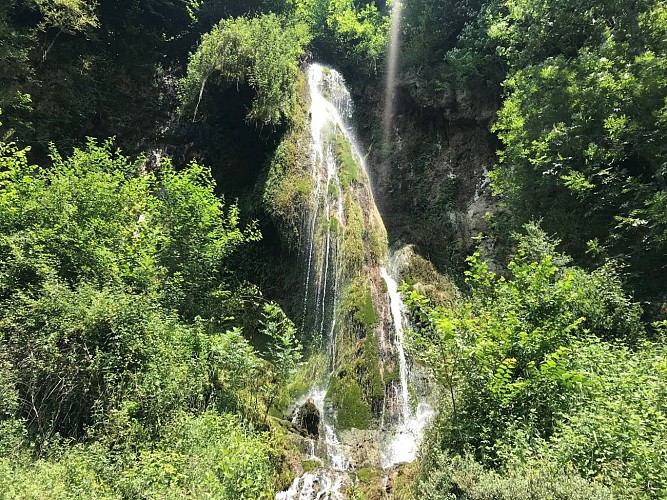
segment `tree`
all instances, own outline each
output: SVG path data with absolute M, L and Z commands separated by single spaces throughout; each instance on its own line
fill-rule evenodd
M 301 358 L 302 348 L 296 336 L 296 329 L 293 323 L 276 303 L 265 303 L 263 310 L 263 317 L 261 333 L 269 338 L 268 349 L 265 358 L 270 362 L 269 373 L 270 384 L 264 388 L 267 393 L 265 394 L 266 404 L 265 421 L 269 411 L 278 398 L 279 401 L 277 388 L 285 387 Z
M 404 287 L 404 294 L 416 326 L 411 336 L 415 353 L 433 373 L 436 381 L 451 393 L 452 405 L 441 405 L 441 413 L 427 438 L 421 491 L 455 491 L 473 497 L 526 498 L 570 490 L 566 497 L 654 497 L 664 495 L 667 412 L 663 400 L 667 385 L 663 344 L 647 342 L 638 304 L 627 297 L 611 263 L 589 272 L 570 265 L 570 259 L 556 250 L 557 243 L 532 223 L 517 240 L 517 250 L 504 276 L 497 276 L 476 253 L 469 260 L 470 268 L 466 275 L 471 294 L 454 307 L 432 307 L 426 299 Z
M 48 37 L 43 48 L 42 61 L 44 61 L 57 39 L 62 33 L 71 34 L 78 32 L 83 32 L 99 26 L 98 20 L 95 10 L 97 6 L 97 0 L 34 0 L 38 8 L 44 19 L 40 26 L 41 29 L 48 33 L 49 28 L 53 28 L 57 30 L 56 34 L 49 42 Z
M 545 228 L 562 236 L 568 251 L 585 263 L 586 242 L 591 241 L 610 256 L 629 265 L 628 272 L 636 290 L 657 307 L 664 296 L 665 267 L 659 264 L 666 253 L 665 186 L 665 100 L 667 96 L 665 45 L 667 30 L 665 2 L 559 2 L 507 1 L 505 12 L 497 17 L 490 31 L 512 70 L 505 83 L 506 95 L 495 129 L 504 145 L 499 165 L 492 174 L 494 188 L 505 200 L 515 227 L 526 222 L 527 218 L 542 218 Z
M 572 396 L 586 381 L 584 376 L 571 367 L 571 356 L 581 343 L 586 344 L 593 337 L 612 341 L 619 339 L 629 343 L 637 342 L 644 334 L 639 306 L 626 297 L 612 266 L 605 266 L 591 273 L 567 266 L 568 258 L 555 252 L 555 246 L 536 225 L 527 225 L 525 235 L 519 237 L 517 253 L 509 265 L 507 277 L 495 275 L 476 253 L 468 259 L 470 269 L 465 273 L 472 295 L 457 308 L 431 307 L 415 292 L 407 293 L 407 302 L 418 325 L 414 335 L 415 353 L 434 373 L 437 379 L 450 393 L 455 413 L 451 422 L 453 447 L 460 449 L 471 444 L 480 458 L 492 462 L 497 459 L 498 445 L 508 439 L 507 434 L 514 425 L 519 425 L 533 438 L 548 439 L 554 432 L 560 414 L 570 408 Z
M 181 409 L 201 410 L 211 405 L 239 407 L 241 387 L 225 382 L 225 373 L 242 365 L 251 373 L 258 361 L 238 332 L 220 333 L 223 323 L 231 324 L 239 284 L 228 266 L 232 253 L 242 244 L 260 237 L 254 226 L 239 228 L 238 210 L 234 205 L 227 210 L 215 193 L 209 172 L 195 163 L 177 173 L 165 159 L 158 172 L 146 172 L 142 159 L 133 161 L 112 150 L 110 142 L 100 146 L 91 140 L 86 150 L 77 150 L 67 159 L 52 149 L 52 168 L 45 169 L 29 164 L 24 150 L 0 143 L 0 327 L 2 331 L 0 383 L 12 380 L 18 394 L 18 406 L 8 400 L 1 410 L 13 407 L 34 434 L 44 441 L 57 434 L 81 438 L 92 428 L 103 427 L 118 412 L 139 421 L 148 435 L 160 433 L 160 423 Z M 224 345 L 229 352 L 223 355 L 219 351 Z M 5 371 L 5 357 L 12 369 Z

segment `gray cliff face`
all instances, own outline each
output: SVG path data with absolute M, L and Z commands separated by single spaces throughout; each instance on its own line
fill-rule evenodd
M 462 84 L 444 82 L 437 93 L 430 91 L 416 75 L 403 75 L 396 92 L 396 112 L 393 122 L 394 136 L 391 147 L 371 147 L 371 156 L 377 157 L 368 163 L 375 166 L 372 173 L 376 195 L 391 240 L 414 244 L 418 252 L 433 262 L 439 269 L 453 271 L 461 266 L 462 258 L 474 243 L 472 238 L 485 228 L 484 214 L 494 209 L 487 175 L 497 161 L 496 151 L 501 146 L 490 129 L 499 106 L 499 99 L 495 92 L 481 86 L 475 89 Z M 375 102 L 376 109 L 381 108 L 381 103 Z

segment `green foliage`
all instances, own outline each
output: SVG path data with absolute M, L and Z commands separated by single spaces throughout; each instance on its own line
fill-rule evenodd
M 361 278 L 354 281 L 348 290 L 343 299 L 341 308 L 344 315 L 350 315 L 359 324 L 363 327 L 365 334 L 370 335 L 378 322 L 378 315 L 373 302 L 372 293 L 369 284 Z
M 106 137 L 115 134 L 122 145 L 135 151 L 156 140 L 157 124 L 168 119 L 173 100 L 172 78 L 166 78 L 167 73 L 180 66 L 186 54 L 183 49 L 192 43 L 193 22 L 187 12 L 193 0 L 153 0 L 149 2 L 99 2 L 92 0 L 31 0 L 21 2 L 10 0 L 0 6 L 0 104 L 6 115 L 6 124 L 16 140 L 33 146 L 33 155 L 42 162 L 47 159 L 49 144 L 54 141 L 62 151 L 84 145 L 86 136 Z
M 407 302 L 418 325 L 412 336 L 416 355 L 430 368 L 437 381 L 449 391 L 450 400 L 444 407 L 439 426 L 432 432 L 432 449 L 446 449 L 459 454 L 469 449 L 484 464 L 507 472 L 505 479 L 478 469 L 500 496 L 509 498 L 522 474 L 551 474 L 540 471 L 549 463 L 571 478 L 573 489 L 580 481 L 569 472 L 622 490 L 627 495 L 659 496 L 664 493 L 662 455 L 665 449 L 665 408 L 661 401 L 666 387 L 663 348 L 640 340 L 647 335 L 641 323 L 639 306 L 624 295 L 618 276 L 609 264 L 590 273 L 567 265 L 569 259 L 555 251 L 556 244 L 534 225 L 527 225 L 525 236 L 519 236 L 517 253 L 508 266 L 508 276 L 498 276 L 475 254 L 469 260 L 470 269 L 466 274 L 472 294 L 455 307 L 434 306 L 414 291 L 406 290 Z M 632 351 L 622 343 L 640 346 L 640 351 Z
M 183 413 L 166 426 L 165 439 L 155 443 L 154 447 L 115 455 L 111 459 L 100 445 L 54 446 L 47 457 L 31 462 L 26 455 L 16 455 L 13 460 L 0 457 L 0 496 L 8 498 L 135 498 L 140 499 L 159 498 L 212 497 L 224 499 L 251 499 L 272 498 L 276 479 L 274 465 L 276 444 L 271 441 L 268 435 L 249 433 L 232 415 L 220 415 L 208 412 L 195 417 Z
M 403 21 L 404 41 L 402 47 L 402 65 L 405 80 L 416 83 L 410 90 L 423 106 L 436 106 L 457 88 L 474 89 L 483 88 L 485 93 L 496 93 L 505 73 L 504 63 L 496 52 L 496 43 L 486 33 L 492 20 L 498 9 L 498 2 L 481 0 L 471 1 L 449 0 L 444 1 L 417 0 L 403 3 Z
M 573 357 L 573 366 L 589 377 L 589 389 L 580 408 L 568 413 L 544 453 L 546 459 L 566 467 L 572 467 L 586 478 L 600 478 L 611 484 L 625 486 L 646 496 L 655 498 L 664 496 L 667 492 L 665 451 L 667 447 L 667 416 L 664 402 L 667 391 L 667 369 L 664 345 L 646 343 L 642 345 L 640 350 L 634 351 L 622 346 L 593 342 L 577 350 Z
M 253 225 L 241 230 L 237 206 L 226 209 L 215 193 L 209 171 L 195 164 L 176 172 L 167 159 L 154 171 L 147 171 L 142 160 L 132 161 L 111 149 L 109 142 L 99 147 L 92 139 L 86 148 L 64 158 L 53 148 L 50 169 L 29 165 L 25 151 L 0 142 L 0 369 L 0 497 L 36 498 L 55 496 L 62 498 L 179 498 L 193 495 L 220 498 L 270 498 L 281 480 L 284 444 L 278 435 L 259 434 L 251 425 L 267 413 L 301 356 L 293 324 L 276 304 L 266 303 L 261 331 L 271 340 L 263 360 L 236 328 L 225 331 L 222 324 L 239 324 L 231 315 L 246 300 L 229 264 L 239 246 L 260 236 Z M 225 416 L 222 411 L 236 412 L 240 417 Z
M 269 373 L 272 382 L 264 388 L 267 392 L 265 397 L 267 404 L 267 413 L 278 397 L 276 387 L 282 388 L 286 386 L 290 377 L 294 372 L 301 357 L 302 348 L 296 337 L 296 329 L 293 323 L 276 303 L 265 303 L 263 310 L 263 316 L 261 333 L 270 339 L 267 348 L 266 357 L 271 367 Z
M 225 213 L 223 202 L 215 196 L 213 183 L 207 170 L 193 163 L 188 168 L 176 173 L 166 160 L 158 173 L 141 173 L 141 164 L 112 151 L 109 143 L 100 146 L 91 141 L 86 150 L 76 150 L 71 157 L 65 159 L 52 150 L 53 166 L 48 170 L 28 165 L 25 153 L 3 145 L 0 202 L 0 252 L 2 256 L 0 289 L 3 299 L 27 287 L 33 289 L 53 277 L 74 284 L 84 281 L 100 285 L 121 286 L 135 293 L 150 293 L 169 309 L 177 309 L 184 318 L 192 319 L 198 315 L 222 322 L 228 314 L 231 295 L 225 286 L 230 273 L 223 263 L 243 242 L 259 239 L 259 234 L 253 225 L 240 229 L 238 208 L 232 204 Z
M 664 179 L 666 74 L 665 42 L 667 30 L 664 1 L 619 2 L 574 2 L 506 1 L 504 13 L 496 18 L 490 32 L 512 69 L 505 83 L 506 97 L 495 130 L 504 144 L 499 167 L 492 173 L 494 188 L 505 197 L 515 227 L 530 217 L 541 217 L 545 228 L 562 235 L 569 251 L 579 258 L 583 257 L 585 242 L 596 239 L 609 255 L 617 256 L 628 265 L 634 286 L 650 300 L 660 299 L 665 291 L 646 282 L 665 282 L 664 268 L 658 264 L 665 255 Z
M 276 149 L 270 161 L 262 196 L 265 209 L 280 229 L 280 235 L 290 248 L 296 249 L 301 241 L 302 234 L 303 214 L 311 201 L 314 189 L 311 169 L 310 132 L 306 100 L 307 96 L 306 82 L 304 76 L 300 75 L 297 85 L 297 103 L 289 129 Z
M 371 0 L 355 1 L 351 0 L 274 0 L 278 10 L 308 25 L 313 35 L 313 45 L 316 52 L 328 58 L 333 58 L 338 62 L 338 66 L 345 64 L 357 69 L 375 73 L 386 50 L 390 21 L 387 3 Z
M 367 64 L 371 62 L 375 65 L 384 52 L 386 47 L 390 22 L 389 16 L 380 12 L 375 3 L 370 2 L 358 4 L 352 0 L 329 0 L 326 24 L 333 34 L 335 42 L 347 48 L 348 53 Z
M 224 84 L 229 86 L 247 83 L 257 92 L 247 119 L 259 124 L 278 125 L 284 119 L 291 119 L 295 113 L 296 101 L 296 86 L 299 62 L 310 39 L 310 35 L 305 24 L 282 19 L 273 14 L 252 18 L 241 17 L 234 19 L 224 19 L 217 24 L 210 33 L 204 35 L 196 52 L 190 55 L 187 74 L 179 83 L 181 101 L 184 110 L 194 107 L 193 121 L 196 117 L 208 79 L 215 76 Z
M 51 27 L 55 28 L 61 32 L 72 34 L 76 32 L 98 27 L 98 20 L 95 10 L 97 6 L 96 0 L 34 0 L 44 18 L 43 25 L 43 29 L 47 29 Z M 46 57 L 46 51 L 43 56 Z
M 613 492 L 599 484 L 591 483 L 576 475 L 559 469 L 551 464 L 539 464 L 510 471 L 504 475 L 485 468 L 469 455 L 459 456 L 449 456 L 440 452 L 432 454 L 422 466 L 428 471 L 416 487 L 416 497 L 437 500 L 448 500 L 461 499 L 472 500 L 483 499 L 524 500 L 539 498 L 554 498 L 586 500 L 593 499 L 606 500 L 614 497 Z
M 337 159 L 339 163 L 339 172 L 340 180 L 344 188 L 348 187 L 354 182 L 358 182 L 360 175 L 360 165 L 352 150 L 350 142 L 339 132 L 336 136 L 336 140 L 334 148 Z

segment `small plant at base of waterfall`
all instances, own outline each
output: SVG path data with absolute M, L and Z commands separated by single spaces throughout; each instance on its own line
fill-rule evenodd
M 269 369 L 271 382 L 265 388 L 266 411 L 264 420 L 277 400 L 279 401 L 278 392 L 284 388 L 290 376 L 294 371 L 298 362 L 301 358 L 302 347 L 296 337 L 296 329 L 293 323 L 276 303 L 266 303 L 264 307 L 261 333 L 271 339 L 268 345 L 267 358 L 271 365 Z
M 385 472 L 381 469 L 367 467 L 363 467 L 365 468 L 360 468 L 357 472 L 357 476 L 358 480 L 362 483 L 370 483 L 380 478 Z
M 367 498 L 362 491 L 355 483 L 347 487 L 346 494 L 346 498 L 349 500 L 367 500 Z

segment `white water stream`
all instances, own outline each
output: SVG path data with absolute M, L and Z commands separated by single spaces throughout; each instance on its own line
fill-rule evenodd
M 398 65 L 400 41 L 400 33 L 402 6 L 401 0 L 394 0 L 391 12 L 391 27 L 389 49 L 387 63 L 387 72 L 385 84 L 384 123 L 384 140 L 387 145 L 391 141 L 392 133 L 392 126 L 394 114 L 395 93 L 396 87 L 396 77 Z
M 400 295 L 396 281 L 391 276 L 383 266 L 380 271 L 385 282 L 390 299 L 390 305 L 394 328 L 394 336 L 393 343 L 397 350 L 399 362 L 401 395 L 400 402 L 400 421 L 384 451 L 383 462 L 383 467 L 387 468 L 399 463 L 410 462 L 414 460 L 425 429 L 434 414 L 432 407 L 415 392 L 414 401 L 416 408 L 412 409 L 409 386 L 414 380 L 413 374 L 409 368 L 404 347 L 405 342 L 404 327 L 406 323 L 406 308 Z

